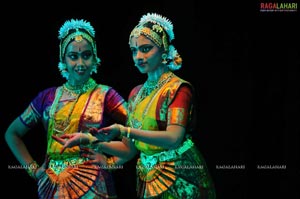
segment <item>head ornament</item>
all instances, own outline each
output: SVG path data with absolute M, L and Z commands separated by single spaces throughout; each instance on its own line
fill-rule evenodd
M 148 22 L 151 22 L 160 26 L 165 30 L 168 35 L 169 41 L 170 42 L 175 38 L 173 30 L 173 25 L 171 21 L 165 17 L 164 17 L 161 15 L 154 13 L 147 13 L 147 14 L 142 16 L 139 22 L 139 24 L 144 24 Z
M 93 27 L 88 21 L 81 19 L 73 19 L 65 21 L 65 22 L 61 27 L 58 32 L 58 38 L 60 41 L 60 46 L 59 44 L 60 50 L 60 61 L 58 65 L 58 67 L 63 77 L 65 77 L 67 80 L 69 76 L 69 71 L 68 73 L 66 65 L 64 62 L 65 50 L 69 43 L 74 40 L 78 42 L 82 41 L 82 39 L 86 39 L 91 45 L 93 50 L 93 54 L 96 60 L 96 63 L 91 71 L 91 75 L 93 73 L 97 73 L 97 68 L 101 61 L 98 57 L 97 54 L 97 50 L 95 36 L 95 31 Z
M 162 47 L 167 55 L 165 63 L 166 63 L 170 70 L 177 70 L 181 68 L 182 62 L 182 60 L 179 54 L 172 43 L 172 42 L 175 38 L 175 36 L 173 30 L 173 25 L 171 21 L 167 18 L 159 14 L 155 13 L 147 13 L 141 17 L 138 24 L 132 31 L 130 35 L 130 39 L 133 37 L 137 37 L 141 35 L 145 36 L 155 43 L 158 47 Z

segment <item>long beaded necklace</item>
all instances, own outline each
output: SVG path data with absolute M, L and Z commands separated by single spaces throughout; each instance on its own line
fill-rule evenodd
M 130 111 L 131 109 L 131 114 L 134 114 L 136 109 L 136 106 L 147 97 L 151 93 L 155 90 L 157 90 L 155 94 L 150 100 L 143 111 L 141 118 L 138 120 L 133 117 L 129 121 L 132 127 L 139 129 L 141 129 L 143 120 L 144 120 L 146 114 L 147 114 L 151 104 L 152 104 L 154 100 L 158 94 L 160 89 L 167 83 L 169 82 L 174 75 L 172 72 L 168 72 L 164 74 L 163 74 L 159 81 L 158 81 L 156 85 L 153 85 L 153 82 L 151 82 L 152 87 L 150 88 L 147 86 L 151 85 L 146 81 L 142 87 L 139 91 L 131 106 Z M 167 76 L 167 77 L 164 76 L 168 75 Z
M 76 87 L 70 85 L 68 82 L 63 85 L 58 91 L 57 95 L 50 109 L 50 118 L 52 121 L 52 125 L 53 131 L 58 132 L 56 133 L 62 134 L 66 132 L 66 131 L 70 126 L 70 120 L 73 113 L 75 107 L 81 95 L 85 93 L 89 90 L 93 88 L 97 85 L 95 81 L 91 78 L 86 82 L 86 83 L 80 86 L 76 86 Z M 59 101 L 62 97 L 65 91 L 68 95 L 73 97 L 72 101 L 74 101 L 68 111 L 67 117 L 66 120 L 56 120 L 57 116 L 56 117 L 56 112 L 58 108 L 59 104 Z

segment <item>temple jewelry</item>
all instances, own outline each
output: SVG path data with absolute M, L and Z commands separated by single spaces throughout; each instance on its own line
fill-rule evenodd
M 142 34 L 152 41 L 159 47 L 164 49 L 167 53 L 167 57 L 163 59 L 162 63 L 167 64 L 168 68 L 173 71 L 180 69 L 182 65 L 182 59 L 177 51 L 171 42 L 176 38 L 173 31 L 173 25 L 171 21 L 165 17 L 155 13 L 148 13 L 142 17 L 139 22 L 137 26 L 132 30 L 129 38 L 129 42 L 132 37 L 138 37 Z
M 73 40 L 77 42 L 79 42 L 85 39 L 91 44 L 94 57 L 96 61 L 95 65 L 92 66 L 91 74 L 93 73 L 97 73 L 97 68 L 101 61 L 99 57 L 98 59 L 97 53 L 97 49 L 95 37 L 95 31 L 94 29 L 89 22 L 88 22 L 84 20 L 72 19 L 70 20 L 65 22 L 60 29 L 58 38 L 60 39 L 59 52 L 59 56 L 60 60 L 58 66 L 62 76 L 68 80 L 69 76 L 69 72 L 67 70 L 66 65 L 64 62 L 64 57 L 66 48 L 69 43 Z
M 146 15 L 142 16 L 142 17 L 139 22 L 139 24 L 144 24 L 148 22 L 151 22 L 160 26 L 166 31 L 169 37 L 169 42 L 170 42 L 175 38 L 173 30 L 173 26 L 172 22 L 168 19 L 167 18 L 155 13 L 147 13 Z
M 168 72 L 164 74 L 163 74 L 161 78 L 160 78 L 158 82 L 148 80 L 144 83 L 142 87 L 139 91 L 132 106 L 132 110 L 134 110 L 137 104 L 138 104 L 144 99 L 151 94 L 154 90 L 159 89 L 166 83 L 169 82 L 174 75 L 172 72 Z
M 72 95 L 74 95 L 74 93 L 77 95 L 81 94 L 86 92 L 92 88 L 94 88 L 97 84 L 92 78 L 88 78 L 90 79 L 82 85 L 74 86 L 69 83 L 70 82 L 66 82 L 63 86 L 63 87 L 66 91 Z
M 72 115 L 77 102 L 82 94 L 85 93 L 90 90 L 96 88 L 97 84 L 91 77 L 85 84 L 78 86 L 73 86 L 68 82 L 63 85 L 61 89 L 58 90 L 57 95 L 51 107 L 49 112 L 51 125 L 54 131 L 60 134 L 64 134 L 64 133 L 70 126 L 70 119 Z M 70 108 L 66 119 L 61 121 L 57 120 L 56 117 L 56 111 L 58 110 L 59 102 L 65 91 L 70 95 L 71 95 L 76 97 Z
M 159 91 L 156 91 L 155 95 L 151 97 L 150 101 L 147 103 L 146 107 L 143 112 L 141 118 L 138 120 L 134 118 L 130 119 L 129 121 L 132 127 L 139 129 L 143 128 L 142 127 L 142 123 L 144 119 L 146 114 L 147 114 L 151 104 L 152 104 L 157 95 L 158 95 Z M 148 97 L 150 93 L 146 93 L 147 87 L 147 80 L 139 91 L 130 107 L 131 112 L 135 112 L 137 105 L 147 97 Z M 161 89 L 164 85 L 170 81 L 174 75 L 175 74 L 171 72 L 167 72 L 163 74 L 162 75 L 160 79 L 151 92 L 157 89 Z
M 164 53 L 162 55 L 162 62 L 163 64 L 167 64 L 167 55 L 168 54 Z

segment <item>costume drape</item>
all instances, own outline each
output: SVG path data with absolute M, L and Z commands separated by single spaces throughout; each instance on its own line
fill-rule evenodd
M 67 149 L 61 154 L 62 145 L 52 139 L 51 135 L 55 135 L 70 134 L 76 132 L 88 133 L 88 129 L 92 127 L 99 128 L 111 124 L 112 121 L 121 123 L 125 122 L 127 115 L 127 104 L 121 96 L 113 89 L 105 85 L 98 84 L 85 92 L 74 96 L 68 95 L 63 95 L 64 87 L 50 88 L 43 91 L 34 99 L 26 110 L 20 117 L 21 121 L 27 126 L 31 128 L 35 126 L 38 122 L 42 122 L 47 133 L 48 142 L 47 151 L 47 157 L 49 162 L 46 171 L 38 181 L 38 189 L 39 197 L 43 199 L 48 198 L 68 198 L 72 199 L 81 198 L 97 199 L 108 198 L 117 198 L 111 173 L 97 165 L 83 165 L 87 158 L 80 156 L 80 145 Z
M 200 152 L 194 144 L 190 135 L 191 124 L 193 113 L 192 87 L 190 83 L 181 79 L 171 72 L 167 72 L 162 75 L 159 81 L 164 83 L 155 88 L 148 96 L 141 97 L 143 88 L 141 85 L 134 88 L 129 97 L 129 114 L 128 125 L 134 128 L 155 131 L 166 130 L 167 125 L 179 125 L 185 127 L 187 132 L 185 137 L 181 144 L 178 148 L 172 150 L 142 142 L 143 141 L 134 140 L 136 148 L 140 151 L 140 157 L 138 158 L 136 170 L 137 174 L 137 192 L 139 198 L 176 198 L 180 199 L 184 198 L 197 199 L 211 199 L 215 198 L 214 187 L 206 165 L 205 161 Z

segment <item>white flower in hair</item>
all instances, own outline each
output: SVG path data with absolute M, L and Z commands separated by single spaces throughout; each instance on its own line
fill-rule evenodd
M 58 38 L 61 39 L 68 35 L 69 31 L 70 30 L 80 28 L 85 30 L 93 37 L 95 37 L 95 31 L 94 29 L 88 21 L 81 19 L 73 19 L 66 21 L 62 26 L 59 31 L 59 35 Z
M 151 22 L 159 25 L 163 27 L 167 33 L 169 37 L 169 42 L 170 42 L 175 38 L 173 30 L 173 25 L 171 21 L 165 17 L 164 17 L 161 15 L 154 13 L 147 13 L 147 14 L 142 16 L 139 22 L 141 24 L 143 24 L 150 21 Z

